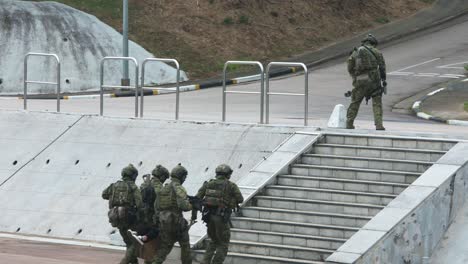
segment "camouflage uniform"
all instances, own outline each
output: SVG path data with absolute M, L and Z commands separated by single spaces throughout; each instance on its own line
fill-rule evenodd
M 138 234 L 145 235 L 149 240 L 157 238 L 158 231 L 159 225 L 159 214 L 156 207 L 156 199 L 163 186 L 163 184 L 169 177 L 169 173 L 167 169 L 161 165 L 157 165 L 155 169 L 152 172 L 152 177 L 147 176 L 144 181 L 140 187 L 140 190 L 142 195 L 144 207 L 143 211 L 144 213 L 143 221 L 141 221 L 141 228 Z M 153 261 L 145 261 L 145 264 L 151 264 Z
M 207 224 L 208 230 L 208 235 L 211 241 L 209 243 L 204 257 L 203 264 L 219 264 L 223 263 L 227 255 L 230 241 L 230 231 L 231 227 L 230 217 L 234 209 L 238 207 L 238 204 L 243 202 L 243 197 L 237 185 L 229 180 L 233 171 L 228 165 L 222 164 L 216 168 L 216 178 L 204 183 L 196 195 L 199 198 L 203 198 L 205 205 L 209 211 L 210 216 Z
M 186 178 L 187 174 L 187 170 L 179 164 L 171 172 L 171 183 L 164 185 L 156 199 L 155 207 L 159 215 L 159 224 L 161 231 L 160 236 L 161 240 L 161 244 L 154 261 L 153 264 L 162 264 L 165 260 L 167 256 L 171 251 L 175 242 L 178 242 L 181 248 L 181 260 L 182 264 L 191 264 L 192 260 L 190 247 L 189 228 L 187 220 L 183 216 L 182 212 L 192 210 L 192 206 L 189 202 L 186 190 L 182 185 Z
M 386 130 L 383 126 L 382 93 L 384 92 L 381 88 L 381 83 L 382 79 L 386 86 L 385 61 L 383 55 L 376 47 L 378 43 L 376 39 L 371 34 L 363 42 L 362 46 L 354 50 L 348 59 L 348 71 L 353 79 L 353 88 L 351 98 L 351 103 L 348 109 L 347 116 L 347 129 L 354 129 L 354 121 L 358 113 L 360 105 L 365 97 L 368 99 L 372 98 L 373 109 L 375 125 L 378 130 Z
M 109 208 L 121 207 L 126 208 L 127 214 L 126 220 L 119 223 L 117 227 L 126 245 L 126 253 L 124 257 L 120 262 L 120 264 L 137 264 L 138 262 L 135 250 L 135 246 L 127 233 L 127 229 L 132 229 L 136 227 L 138 215 L 142 207 L 142 200 L 140 192 L 135 184 L 135 181 L 139 171 L 131 164 L 122 170 L 122 179 L 112 184 L 103 191 L 102 198 L 109 201 Z

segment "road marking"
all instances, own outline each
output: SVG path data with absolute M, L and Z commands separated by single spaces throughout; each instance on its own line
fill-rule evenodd
M 460 77 L 448 75 L 441 75 L 436 77 L 445 78 L 459 79 Z
M 404 76 L 412 75 L 415 73 L 411 72 L 390 72 L 392 73 L 388 73 L 388 75 L 394 75 L 401 76 L 399 75 Z
M 431 96 L 432 96 L 444 90 L 445 90 L 445 88 L 441 88 L 439 89 L 434 91 L 426 95 Z
M 461 82 L 468 82 L 468 79 L 466 79 Z
M 436 67 L 438 68 L 453 69 L 462 69 L 463 71 L 464 67 L 455 67 L 453 66 L 459 65 L 463 65 L 468 64 L 468 61 L 463 62 L 456 63 L 440 66 Z
M 444 75 L 448 76 L 461 77 L 459 78 L 463 77 L 467 77 L 465 75 L 455 74 L 444 74 Z
M 440 75 L 441 74 L 429 74 L 419 73 L 421 74 L 417 74 L 413 76 L 420 77 L 436 77 Z
M 420 63 L 413 65 L 397 70 L 391 73 L 398 72 L 402 72 L 408 69 L 414 68 L 419 66 L 433 62 L 442 59 L 440 58 L 437 58 L 430 60 Z

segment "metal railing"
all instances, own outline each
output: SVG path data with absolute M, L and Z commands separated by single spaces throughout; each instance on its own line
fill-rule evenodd
M 284 96 L 304 96 L 304 126 L 308 126 L 308 106 L 309 102 L 308 79 L 308 69 L 306 65 L 302 63 L 275 62 L 272 62 L 268 64 L 266 72 L 266 124 L 269 124 L 270 98 L 271 95 Z M 270 92 L 269 87 L 270 89 L 270 78 L 269 76 L 270 70 L 273 66 L 290 67 L 301 67 L 304 69 L 305 81 L 305 89 L 303 94 L 293 93 L 288 93 Z
M 141 80 L 140 109 L 140 117 L 143 117 L 144 107 L 144 93 L 143 89 L 146 88 L 151 89 L 154 87 L 145 87 L 145 65 L 149 62 L 162 62 L 175 63 L 177 72 L 176 77 L 176 87 L 175 89 L 176 93 L 175 120 L 179 120 L 179 110 L 180 82 L 180 65 L 178 61 L 174 59 L 158 58 L 148 58 L 143 61 L 142 66 Z M 157 88 L 157 90 L 169 90 L 174 91 L 174 88 Z
M 55 54 L 37 53 L 29 53 L 25 56 L 24 61 L 24 93 L 23 97 L 24 103 L 24 110 L 27 110 L 27 95 L 28 85 L 29 83 L 34 84 L 40 84 L 53 85 L 57 86 L 57 112 L 60 112 L 60 97 L 61 89 L 60 91 L 61 85 L 61 65 L 59 57 Z M 28 73 L 28 60 L 30 56 L 43 57 L 51 57 L 56 59 L 57 65 L 56 82 L 35 81 L 31 81 L 27 79 Z
M 110 88 L 135 89 L 135 117 L 138 117 L 138 93 L 139 85 L 138 87 L 139 71 L 139 67 L 138 62 L 135 58 L 131 57 L 106 57 L 101 60 L 100 71 L 100 115 L 103 116 L 104 108 L 104 88 Z M 110 60 L 131 61 L 134 63 L 135 67 L 135 84 L 134 86 L 128 85 L 130 86 L 105 85 L 104 84 L 104 65 L 105 61 L 109 61 Z
M 222 121 L 225 122 L 226 120 L 226 94 L 260 94 L 260 124 L 263 124 L 264 116 L 264 99 L 265 93 L 264 82 L 264 78 L 265 74 L 263 64 L 257 61 L 227 61 L 224 66 L 223 74 L 223 78 L 222 101 Z M 258 66 L 260 70 L 261 82 L 261 92 L 243 91 L 227 91 L 226 89 L 227 69 L 229 65 L 249 65 Z

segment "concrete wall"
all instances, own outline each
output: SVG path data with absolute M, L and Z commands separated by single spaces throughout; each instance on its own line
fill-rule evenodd
M 37 153 L 35 157 L 0 187 L 0 201 L 10 201 L 0 203 L 2 214 L 0 221 L 0 231 L 27 234 L 87 240 L 120 244 L 120 238 L 107 222 L 107 202 L 101 199 L 101 191 L 111 183 L 119 179 L 121 169 L 129 163 L 135 164 L 142 175 L 149 172 L 159 163 L 171 168 L 180 162 L 187 167 L 189 174 L 185 186 L 190 194 L 194 195 L 203 182 L 213 177 L 215 166 L 225 162 L 234 168 L 233 180 L 238 181 L 246 175 L 261 161 L 268 158 L 277 147 L 294 132 L 297 128 L 209 123 L 197 123 L 99 117 L 41 113 L 14 113 L 18 122 L 29 126 L 26 134 L 32 134 L 43 126 L 52 129 L 55 125 L 58 134 L 68 127 L 66 132 L 60 135 L 55 135 L 53 143 L 46 146 L 36 144 L 20 143 L 26 149 L 31 148 L 31 156 Z M 22 129 L 6 121 L 2 126 L 4 133 L 13 135 Z M 196 242 L 203 234 L 204 226 L 200 225 L 191 230 L 191 239 Z M 10 161 L 20 154 L 1 152 L 2 159 Z M 9 119 L 10 113 L 0 112 L 0 121 Z M 17 145 L 7 141 L 7 149 L 15 149 Z M 34 120 L 46 120 L 40 125 Z M 8 170 L 5 175 L 10 175 Z
M 34 2 L 11 0 L 0 0 L 0 78 L 2 82 L 0 86 L 0 93 L 23 93 L 23 60 L 25 55 L 30 52 L 56 53 L 62 60 L 62 92 L 74 92 L 99 89 L 99 74 L 100 60 L 107 56 L 122 56 L 122 35 L 95 17 L 62 4 L 51 2 Z M 29 80 L 48 81 L 55 81 L 55 61 L 38 58 L 30 58 Z M 175 69 L 163 63 L 155 63 L 149 66 L 146 76 L 147 82 L 164 83 L 175 82 Z M 122 74 L 122 62 L 109 64 L 107 68 L 106 83 L 119 85 Z M 134 42 L 130 42 L 129 55 L 140 61 L 154 56 Z M 31 84 L 29 89 L 30 93 L 55 93 L 55 86 Z M 134 80 L 133 67 L 130 63 L 130 78 Z M 183 72 L 181 76 L 185 81 L 187 76 Z
M 454 147 L 394 200 L 331 256 L 327 259 L 327 263 L 355 263 L 359 264 L 396 263 L 415 264 L 428 263 L 429 259 L 451 223 L 468 198 L 468 143 L 459 143 Z

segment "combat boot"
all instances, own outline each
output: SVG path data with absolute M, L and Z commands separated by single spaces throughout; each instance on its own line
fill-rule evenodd
M 382 125 L 376 125 L 376 130 L 381 131 L 385 131 L 386 130 L 384 126 Z
M 353 122 L 351 122 L 347 121 L 346 125 L 346 129 L 355 129 L 354 124 L 353 126 Z

